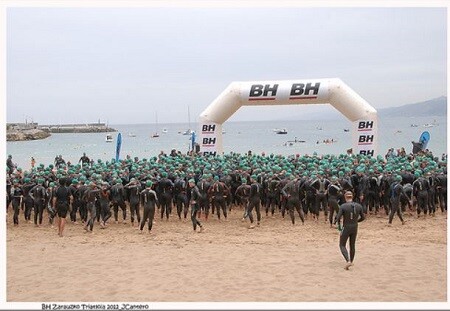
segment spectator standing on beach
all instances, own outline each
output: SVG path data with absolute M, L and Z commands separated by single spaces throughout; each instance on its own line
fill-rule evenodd
M 359 203 L 353 202 L 353 194 L 351 191 L 347 191 L 344 195 L 346 202 L 339 207 L 339 211 L 334 222 L 338 224 L 338 228 L 340 231 L 340 237 L 339 244 L 341 252 L 346 261 L 345 269 L 348 270 L 351 265 L 352 267 L 356 251 L 356 240 L 358 228 L 358 222 L 364 221 L 365 217 L 363 211 L 363 207 Z M 348 240 L 350 240 L 350 258 L 346 246 Z M 340 220 L 343 216 L 343 225 L 341 229 Z

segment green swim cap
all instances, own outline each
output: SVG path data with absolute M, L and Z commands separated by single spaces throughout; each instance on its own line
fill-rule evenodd
M 146 186 L 149 187 L 150 187 L 154 184 L 153 183 L 151 180 L 147 180 L 146 182 Z

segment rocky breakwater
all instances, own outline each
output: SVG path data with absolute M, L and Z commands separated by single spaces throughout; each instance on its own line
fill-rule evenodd
M 25 129 L 17 130 L 19 129 L 9 130 L 8 128 L 6 135 L 7 141 L 20 141 L 35 140 L 44 139 L 50 136 L 52 135 L 47 131 L 39 129 Z

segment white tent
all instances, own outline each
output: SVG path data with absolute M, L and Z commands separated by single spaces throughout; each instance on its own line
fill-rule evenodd
M 357 154 L 377 155 L 377 111 L 355 92 L 339 79 L 328 79 L 292 80 L 274 81 L 263 81 L 233 82 L 202 112 L 199 118 L 200 126 L 198 135 L 201 154 L 223 154 L 222 135 L 222 124 L 242 106 L 248 105 L 252 106 L 259 105 L 295 105 L 330 104 L 334 107 L 353 123 L 352 132 L 352 138 L 353 152 Z

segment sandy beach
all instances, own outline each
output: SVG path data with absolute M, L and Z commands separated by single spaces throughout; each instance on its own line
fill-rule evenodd
M 97 223 L 92 234 L 84 232 L 82 225 L 67 224 L 64 238 L 59 237 L 56 230 L 49 227 L 45 218 L 43 227 L 35 228 L 34 224 L 25 223 L 21 211 L 19 227 L 13 227 L 11 210 L 8 216 L 7 235 L 7 302 L 79 301 L 83 302 L 116 301 L 155 302 L 368 302 L 447 302 L 447 218 L 439 211 L 436 216 L 417 219 L 406 212 L 404 227 L 396 217 L 392 226 L 387 226 L 387 216 L 377 217 L 372 215 L 359 226 L 355 264 L 350 271 L 343 270 L 344 260 L 338 248 L 339 232 L 324 222 L 323 217 L 317 223 L 310 219 L 292 226 L 288 218 L 284 219 L 277 213 L 274 218 L 263 216 L 261 226 L 250 230 L 242 220 L 242 210 L 234 208 L 227 221 L 219 221 L 216 216 L 206 221 L 202 218 L 206 232 L 194 234 L 190 220 L 179 220 L 173 214 L 169 221 L 157 219 L 150 235 L 145 227 L 143 234 L 129 224 L 111 224 L 103 231 Z

